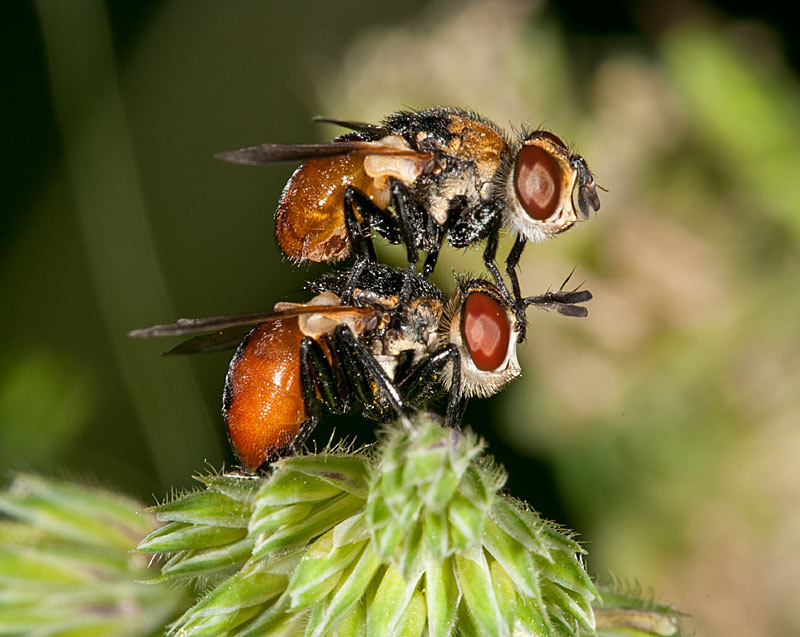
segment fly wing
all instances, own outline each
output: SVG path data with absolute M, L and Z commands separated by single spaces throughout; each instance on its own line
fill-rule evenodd
M 316 116 L 311 119 L 314 122 L 333 124 L 356 131 L 361 131 L 383 137 L 389 134 L 388 129 L 383 126 L 364 122 L 349 120 L 345 120 L 334 118 L 330 118 L 322 116 Z
M 165 355 L 203 353 L 233 349 L 239 345 L 253 328 L 253 325 L 233 327 L 208 334 L 200 334 L 182 342 L 168 351 L 164 352 Z
M 390 135 L 375 141 L 344 139 L 323 144 L 264 144 L 215 155 L 218 159 L 236 164 L 257 165 L 283 161 L 303 161 L 284 187 L 275 213 L 276 235 L 278 244 L 285 256 L 296 263 L 311 262 L 338 262 L 350 256 L 351 248 L 345 215 L 345 195 L 348 189 L 355 189 L 368 198 L 378 209 L 385 210 L 390 202 L 389 178 L 394 177 L 411 184 L 418 175 L 432 168 L 435 161 L 435 153 L 415 151 L 400 136 Z
M 389 155 L 409 157 L 418 157 L 420 161 L 430 161 L 431 156 L 427 153 L 421 153 L 410 148 L 398 148 L 394 146 L 383 144 L 379 141 L 372 142 L 358 141 L 334 141 L 324 144 L 285 144 L 267 143 L 214 155 L 217 159 L 231 163 L 249 165 L 258 165 L 286 161 L 303 161 L 313 159 L 324 159 L 333 157 L 379 155 Z
M 131 331 L 128 336 L 135 338 L 145 338 L 181 335 L 206 332 L 181 343 L 164 354 L 182 354 L 211 352 L 234 348 L 239 344 L 255 325 L 310 314 L 341 318 L 342 316 L 367 317 L 374 315 L 375 311 L 372 307 L 362 307 L 335 305 L 312 305 L 304 304 L 274 312 L 257 312 L 245 314 L 200 318 L 183 318 L 171 324 L 164 324 Z
M 127 336 L 134 338 L 145 338 L 182 335 L 192 333 L 218 331 L 240 326 L 251 327 L 258 323 L 274 320 L 280 317 L 281 312 L 254 312 L 245 314 L 198 318 L 180 318 L 175 323 L 157 325 L 147 328 L 130 331 Z

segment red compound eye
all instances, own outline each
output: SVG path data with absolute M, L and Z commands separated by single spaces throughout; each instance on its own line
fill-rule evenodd
M 518 154 L 514 176 L 514 184 L 517 195 L 524 209 L 530 217 L 536 220 L 543 221 L 549 218 L 555 211 L 561 196 L 561 172 L 557 163 L 546 151 L 534 145 L 525 145 Z
M 473 292 L 467 298 L 464 309 L 463 336 L 466 346 L 475 365 L 480 371 L 494 371 L 504 362 L 508 350 L 510 337 L 510 328 L 507 316 L 502 306 L 494 299 L 486 294 L 479 292 Z

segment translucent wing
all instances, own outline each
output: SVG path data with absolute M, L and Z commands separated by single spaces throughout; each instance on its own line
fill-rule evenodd
M 165 354 L 182 354 L 219 351 L 237 346 L 254 325 L 309 314 L 325 315 L 335 317 L 349 316 L 368 317 L 375 314 L 374 308 L 336 305 L 299 305 L 273 312 L 259 312 L 235 315 L 200 318 L 182 318 L 174 323 L 158 325 L 129 332 L 128 336 L 135 338 L 146 338 L 181 335 L 204 332 L 172 348 Z
M 231 163 L 249 165 L 257 165 L 285 161 L 303 161 L 311 159 L 320 159 L 343 156 L 362 155 L 387 155 L 409 157 L 414 157 L 420 161 L 425 162 L 431 161 L 433 157 L 430 153 L 422 153 L 409 148 L 399 148 L 377 142 L 353 141 L 334 141 L 323 144 L 282 144 L 268 143 L 214 155 L 217 159 Z
M 365 132 L 376 135 L 385 136 L 389 134 L 389 131 L 383 126 L 369 123 L 350 120 L 345 120 L 320 116 L 316 116 L 312 118 L 312 122 L 327 123 L 334 124 L 352 130 Z

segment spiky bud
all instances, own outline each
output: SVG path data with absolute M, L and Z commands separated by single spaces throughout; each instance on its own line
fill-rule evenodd
M 354 453 L 339 450 L 282 459 L 267 478 L 228 475 L 203 478 L 206 489 L 152 509 L 165 526 L 141 542 L 140 550 L 166 555 L 161 580 L 197 578 L 214 586 L 172 626 L 177 635 L 423 635 L 539 635 L 593 634 L 596 625 L 591 603 L 598 595 L 582 564 L 583 550 L 569 534 L 542 520 L 531 508 L 499 493 L 506 476 L 485 454 L 475 435 L 441 427 L 427 417 L 419 417 L 410 430 L 398 427 L 387 430 L 375 448 Z
M 390 429 L 376 448 L 353 453 L 341 449 L 283 460 L 269 477 L 218 475 L 200 477 L 205 489 L 183 495 L 152 509 L 165 525 L 153 531 L 153 517 L 139 514 L 136 502 L 100 490 L 22 475 L 0 497 L 0 633 L 0 634 L 63 635 L 146 635 L 158 632 L 182 611 L 171 632 L 183 635 L 533 635 L 596 634 L 605 637 L 664 637 L 677 635 L 677 611 L 612 589 L 600 600 L 581 565 L 582 550 L 568 534 L 543 521 L 526 506 L 498 493 L 505 476 L 484 454 L 474 435 L 441 428 L 424 418 L 412 430 Z M 165 555 L 158 577 L 131 548 L 140 538 L 139 551 Z M 200 599 L 192 599 L 183 583 L 204 591 Z M 151 576 L 150 585 L 138 583 Z

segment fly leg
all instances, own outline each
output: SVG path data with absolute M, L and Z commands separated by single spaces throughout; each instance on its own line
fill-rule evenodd
M 399 294 L 398 307 L 406 307 L 411 291 L 410 282 L 415 273 L 419 260 L 419 240 L 424 240 L 423 234 L 425 230 L 423 213 L 416 204 L 412 201 L 407 187 L 395 179 L 391 179 L 390 187 L 392 206 L 397 219 L 402 240 L 406 247 L 407 259 L 407 264 L 406 274 Z
M 423 266 L 422 274 L 424 278 L 428 279 L 435 268 L 438 258 L 440 250 L 440 245 L 435 248 L 435 249 L 428 252 L 426 259 Z
M 438 258 L 443 240 L 450 226 L 454 220 L 448 216 L 444 224 L 439 224 L 430 214 L 426 214 L 425 227 L 424 226 L 425 245 L 421 247 L 427 254 L 422 270 L 422 275 L 425 279 L 429 278 L 435 268 Z
M 301 340 L 300 353 L 300 362 L 301 382 L 306 412 L 320 419 L 321 415 L 321 407 L 325 406 L 329 411 L 340 414 L 346 412 L 350 405 L 349 394 L 337 379 L 332 367 L 321 346 L 313 338 L 305 337 Z
M 300 381 L 306 417 L 298 433 L 288 448 L 281 450 L 266 460 L 263 466 L 269 465 L 281 456 L 297 452 L 315 429 L 322 416 L 322 405 L 334 413 L 343 413 L 349 408 L 349 394 L 338 383 L 332 368 L 320 345 L 308 336 L 301 339 L 300 352 Z
M 577 304 L 591 300 L 592 296 L 591 292 L 587 290 L 578 290 L 569 292 L 561 291 L 530 297 L 523 299 L 523 303 L 525 307 L 533 305 L 541 308 L 555 311 L 562 315 L 581 318 L 588 316 L 588 309 Z
M 334 346 L 337 356 L 342 364 L 354 396 L 364 407 L 365 412 L 383 420 L 387 418 L 387 411 L 399 417 L 406 427 L 411 427 L 408 418 L 408 408 L 397 385 L 388 377 L 383 369 L 368 350 L 360 343 L 347 325 L 338 325 L 334 331 Z
M 390 212 L 378 208 L 363 192 L 349 185 L 344 192 L 344 207 L 345 223 L 350 244 L 355 255 L 355 261 L 342 295 L 342 302 L 348 305 L 352 300 L 352 295 L 361 274 L 368 264 L 375 263 L 377 259 L 374 248 L 371 229 L 373 228 L 390 243 L 398 244 L 401 240 L 401 234 L 399 225 Z
M 579 155 L 571 155 L 570 160 L 570 164 L 578 173 L 578 203 L 579 211 L 583 219 L 588 219 L 590 215 L 590 206 L 594 211 L 598 211 L 600 207 L 600 202 L 597 192 L 597 188 L 602 188 L 595 183 L 594 177 L 587 165 L 585 160 Z
M 516 318 L 515 328 L 519 334 L 519 341 L 524 340 L 526 324 L 525 315 L 525 307 L 518 302 L 508 288 L 495 262 L 502 219 L 502 209 L 495 203 L 491 202 L 463 210 L 447 232 L 450 243 L 457 248 L 467 247 L 485 238 L 487 242 L 483 257 L 484 264 L 491 273 L 504 300 L 514 311 Z M 513 287 L 516 278 L 516 273 L 511 278 Z
M 515 300 L 515 305 L 519 306 L 522 302 L 521 292 L 516 269 L 526 244 L 526 239 L 520 234 L 518 234 L 514 244 L 506 259 L 506 273 L 512 285 L 512 289 Z
M 498 288 L 509 307 L 513 309 L 516 317 L 515 328 L 519 334 L 517 342 L 521 342 L 525 339 L 526 331 L 526 321 L 525 312 L 526 306 L 518 300 L 520 293 L 518 280 L 513 267 L 510 269 L 514 276 L 510 276 L 514 292 L 509 291 L 496 264 L 495 259 L 499 241 L 500 217 L 491 228 L 488 235 L 486 248 L 483 257 L 484 263 L 495 279 Z M 519 251 L 521 255 L 522 248 L 520 246 Z
M 466 404 L 466 399 L 461 390 L 461 358 L 456 345 L 450 344 L 439 347 L 415 366 L 399 384 L 407 401 L 412 404 L 420 402 L 432 395 L 443 385 L 442 381 L 449 373 L 451 376 L 447 407 L 445 418 L 445 426 L 453 428 L 459 427 Z

